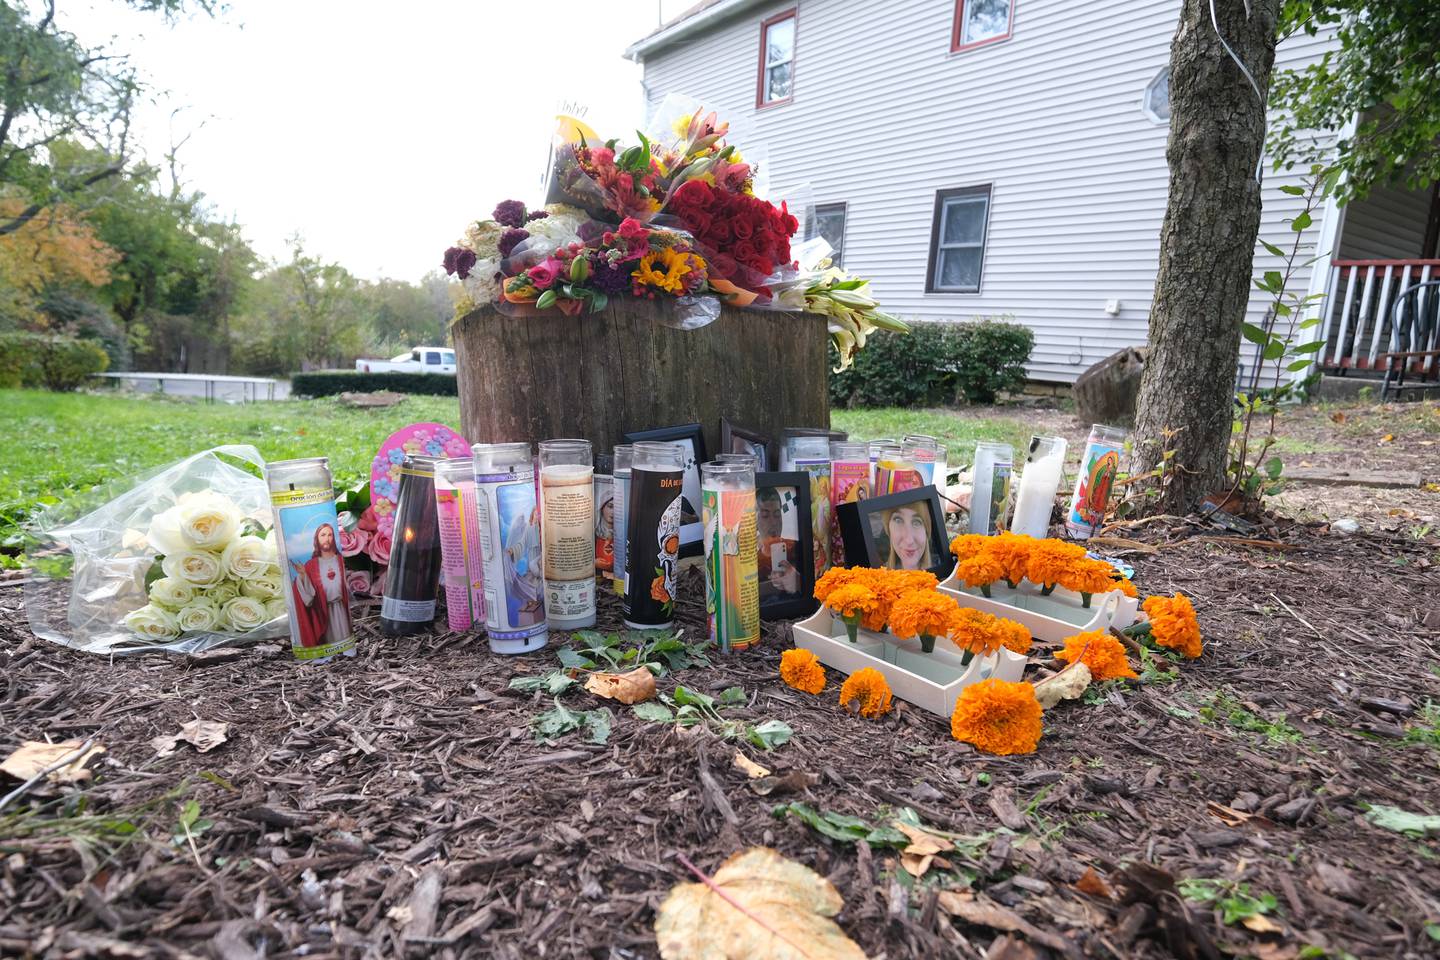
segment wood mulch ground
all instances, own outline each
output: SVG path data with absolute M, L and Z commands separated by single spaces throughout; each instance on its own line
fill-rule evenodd
M 765 844 L 829 877 L 846 902 L 838 921 L 871 957 L 1295 957 L 1420 958 L 1440 953 L 1440 843 L 1369 823 L 1367 803 L 1440 815 L 1440 712 L 1440 618 L 1437 534 L 1373 526 L 1352 537 L 1285 521 L 1257 535 L 1283 547 L 1247 547 L 1195 526 L 1144 525 L 1123 532 L 1159 549 L 1130 555 L 1142 592 L 1191 594 L 1206 634 L 1206 654 L 1170 680 L 1153 677 L 1054 708 L 1034 755 L 997 759 L 952 740 L 946 721 L 903 705 L 874 722 L 838 710 L 835 681 L 818 697 L 792 691 L 776 675 L 788 627 L 768 625 L 763 648 L 662 678 L 711 693 L 740 684 L 749 697 L 734 717 L 785 720 L 795 737 L 775 753 L 745 752 L 773 769 L 796 768 L 814 780 L 798 794 L 759 796 L 734 763 L 734 744 L 641 721 L 618 707 L 609 743 L 536 742 L 529 725 L 551 700 L 508 690 L 510 678 L 556 667 L 553 652 L 513 659 L 490 654 L 483 639 L 441 632 L 395 641 L 375 635 L 375 607 L 364 607 L 359 657 L 301 666 L 276 646 L 231 652 L 211 663 L 159 656 L 99 659 L 34 639 L 24 622 L 19 589 L 0 587 L 0 759 L 25 740 L 94 738 L 106 748 L 91 783 L 47 795 L 31 793 L 0 815 L 0 956 L 87 957 L 655 957 L 654 911 L 673 884 L 692 880 L 680 856 L 711 872 L 733 852 Z M 894 851 L 830 840 L 772 807 L 796 800 L 879 824 L 906 805 L 927 824 L 965 837 L 951 863 L 918 885 L 899 882 Z M 1275 906 L 1253 930 L 1175 892 L 1174 883 L 1213 879 L 1227 895 L 1274 896 Z M 150 741 L 196 719 L 230 723 L 229 741 L 203 755 L 187 744 L 161 757 Z M 186 800 L 212 823 L 190 845 L 173 839 Z M 574 710 L 602 705 L 581 690 L 563 696 Z M 682 602 L 681 622 L 694 635 L 700 609 Z M 699 571 L 689 571 L 681 597 L 700 596 Z M 619 624 L 614 598 L 604 600 L 601 626 Z

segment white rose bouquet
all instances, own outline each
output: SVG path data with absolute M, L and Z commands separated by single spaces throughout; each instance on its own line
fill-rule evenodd
M 125 626 L 137 635 L 151 641 L 168 641 L 190 633 L 247 633 L 285 614 L 282 581 L 275 544 L 265 527 L 246 515 L 231 498 L 212 489 L 181 495 L 173 506 L 153 516 L 144 539 L 158 554 L 146 579 L 148 604 L 125 616 Z

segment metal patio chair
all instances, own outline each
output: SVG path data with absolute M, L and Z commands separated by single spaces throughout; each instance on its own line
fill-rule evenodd
M 1385 363 L 1385 374 L 1379 399 L 1384 402 L 1406 390 L 1440 386 L 1437 380 L 1437 368 L 1440 364 L 1440 343 L 1436 339 L 1437 317 L 1440 313 L 1440 280 L 1426 280 L 1404 288 L 1396 297 L 1391 312 L 1390 351 L 1375 358 Z M 1406 382 L 1407 373 L 1418 375 L 1418 382 Z

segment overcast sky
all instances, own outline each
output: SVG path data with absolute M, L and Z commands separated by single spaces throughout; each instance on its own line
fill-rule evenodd
M 160 163 L 172 140 L 170 110 L 184 108 L 174 122 L 175 139 L 194 133 L 179 153 L 188 187 L 203 191 L 221 215 L 238 219 L 251 243 L 266 257 L 285 257 L 287 237 L 301 233 L 309 251 L 341 263 L 357 275 L 415 280 L 434 267 L 468 221 L 485 216 L 501 198 L 536 201 L 555 113 L 566 99 L 588 108 L 587 118 L 601 134 L 629 136 L 642 119 L 640 69 L 622 57 L 624 48 L 656 27 L 658 0 L 507 2 L 331 0 L 231 0 L 231 10 L 216 19 L 188 18 L 168 28 L 160 17 L 140 15 L 111 0 L 61 0 L 62 23 L 90 44 L 114 39 L 165 95 L 138 116 L 138 141 L 149 158 Z M 674 16 L 691 0 L 664 0 L 664 16 Z

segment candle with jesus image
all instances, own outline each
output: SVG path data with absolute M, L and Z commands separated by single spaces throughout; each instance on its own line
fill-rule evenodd
M 349 607 L 350 590 L 339 542 L 339 525 L 334 499 L 332 480 L 326 457 L 272 462 L 265 468 L 275 519 L 273 534 L 286 587 L 285 593 L 292 636 L 292 651 L 297 659 L 322 661 L 337 654 L 356 655 L 355 640 Z

